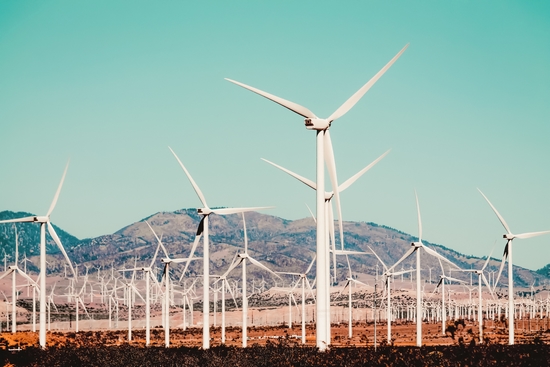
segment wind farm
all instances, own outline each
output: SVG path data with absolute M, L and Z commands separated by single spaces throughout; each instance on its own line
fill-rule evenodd
M 259 359 L 278 361 L 286 355 L 292 366 L 302 358 L 336 364 L 342 359 L 377 365 L 440 365 L 452 360 L 471 366 L 473 356 L 488 363 L 519 355 L 517 365 L 550 363 L 550 249 L 548 137 L 549 54 L 540 45 L 550 27 L 544 19 L 550 7 L 539 4 L 404 4 L 396 8 L 369 2 L 338 7 L 325 3 L 286 5 L 276 4 L 160 4 L 157 9 L 138 1 L 130 10 L 104 3 L 65 6 L 52 0 L 52 8 L 41 7 L 31 14 L 22 4 L 0 4 L 0 47 L 8 51 L 0 63 L 2 127 L 0 135 L 0 256 L 0 359 L 25 366 L 17 355 L 54 365 L 59 357 L 79 359 L 86 349 L 102 355 L 88 365 L 134 365 L 136 361 L 113 356 L 110 363 L 98 362 L 129 348 L 157 361 L 196 357 L 192 365 L 217 363 L 238 365 L 247 353 L 270 355 Z M 319 26 L 307 26 L 297 14 L 305 14 Z

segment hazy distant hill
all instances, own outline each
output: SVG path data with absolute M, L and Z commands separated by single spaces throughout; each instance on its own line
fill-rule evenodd
M 161 212 L 125 227 L 113 234 L 90 239 L 80 240 L 60 230 L 58 232 L 73 261 L 81 265 L 110 267 L 112 263 L 116 268 L 147 264 L 151 261 L 157 242 L 144 220 L 148 221 L 162 239 L 171 257 L 188 257 L 200 218 L 195 209 L 185 209 L 174 212 Z M 315 224 L 311 217 L 292 221 L 269 215 L 252 212 L 246 214 L 247 229 L 250 255 L 276 271 L 304 271 L 315 255 Z M 370 251 L 367 246 L 371 246 L 388 266 L 393 264 L 408 250 L 415 237 L 391 228 L 372 223 L 356 222 L 344 222 L 345 248 L 349 250 Z M 218 274 L 225 270 L 237 252 L 242 251 L 244 244 L 242 219 L 240 215 L 210 215 L 210 228 L 211 274 Z M 424 242 L 462 268 L 479 268 L 483 265 L 484 259 L 464 255 L 442 246 Z M 376 274 L 377 259 L 371 255 L 349 256 L 353 274 Z M 21 242 L 28 254 L 37 254 L 39 225 L 18 225 L 25 234 Z M 434 283 L 440 273 L 440 266 L 437 260 L 423 252 L 421 258 L 423 277 L 427 278 L 431 267 Z M 547 279 L 544 275 L 517 266 L 515 281 L 519 285 L 530 285 L 534 279 Z M 0 225 L 0 238 L 3 248 L 13 246 L 12 226 Z M 338 256 L 338 277 L 343 280 L 348 274 L 345 258 Z M 263 276 L 272 283 L 271 276 L 250 265 L 251 278 Z M 201 260 L 190 266 L 191 274 L 202 274 L 202 264 Z M 487 271 L 498 271 L 501 259 L 491 259 Z M 63 266 L 60 257 L 49 267 L 55 271 L 63 271 Z M 51 239 L 48 243 L 49 252 L 58 253 Z M 467 275 L 453 272 L 451 276 L 469 280 Z M 500 284 L 505 284 L 508 275 L 505 269 Z M 196 256 L 202 256 L 202 243 L 198 246 Z M 14 216 L 31 214 L 2 212 Z M 412 263 L 412 259 L 403 265 L 407 269 Z M 178 275 L 182 267 L 175 267 L 174 272 Z M 156 266 L 160 268 L 161 264 L 157 261 Z

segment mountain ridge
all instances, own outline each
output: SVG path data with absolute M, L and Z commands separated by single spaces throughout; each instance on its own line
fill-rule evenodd
M 70 258 L 76 264 L 91 267 L 132 267 L 136 264 L 150 263 L 157 241 L 144 221 L 148 221 L 165 245 L 170 256 L 187 257 L 201 217 L 193 207 L 169 212 L 158 212 L 120 229 L 114 233 L 86 239 L 79 239 L 60 229 L 55 227 Z M 250 255 L 277 271 L 303 272 L 315 254 L 315 224 L 312 218 L 290 220 L 256 212 L 245 213 Z M 372 247 L 387 266 L 394 264 L 408 249 L 411 243 L 418 240 L 416 237 L 393 228 L 370 222 L 344 222 L 345 250 L 370 252 L 368 246 Z M 222 273 L 238 251 L 242 252 L 244 239 L 241 215 L 210 215 L 211 269 L 213 274 Z M 463 254 L 439 244 L 433 244 L 424 240 L 424 244 L 432 248 L 462 268 L 481 268 L 487 257 L 481 258 Z M 36 271 L 39 237 L 39 226 L 23 223 L 17 225 L 21 240 L 21 249 L 27 249 L 35 266 L 30 268 Z M 355 255 L 349 257 L 353 274 L 359 277 L 376 276 L 376 264 L 380 275 L 383 270 L 374 255 Z M 549 279 L 546 273 L 514 266 L 514 279 L 518 285 L 525 286 Z M 423 251 L 421 255 L 422 275 L 427 280 L 431 267 L 432 281 L 437 280 L 441 270 L 438 261 Z M 47 237 L 47 252 L 52 255 L 48 272 L 64 272 L 63 260 L 56 245 Z M 0 245 L 9 255 L 14 242 L 13 224 L 1 224 L 0 229 Z M 348 274 L 345 258 L 337 256 L 337 280 L 343 280 Z M 3 211 L 0 215 L 0 220 L 32 215 L 28 213 Z M 194 261 L 189 268 L 191 275 L 201 275 L 202 261 Z M 500 259 L 491 258 L 486 271 L 498 271 Z M 268 273 L 258 270 L 251 266 L 252 277 L 269 277 Z M 505 284 L 508 270 L 504 269 L 499 285 Z M 197 248 L 196 256 L 202 256 L 202 243 Z M 413 261 L 407 260 L 403 264 L 407 270 Z M 469 281 L 468 276 L 462 273 L 462 279 Z M 454 270 L 453 277 L 461 277 Z M 341 246 L 337 234 L 336 243 Z M 177 275 L 181 269 L 174 268 Z

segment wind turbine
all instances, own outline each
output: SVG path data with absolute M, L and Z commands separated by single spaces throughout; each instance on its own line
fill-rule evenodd
M 209 307 L 209 288 L 210 283 L 209 266 L 209 217 L 212 213 L 222 215 L 241 213 L 249 211 L 255 211 L 270 208 L 266 207 L 236 208 L 230 208 L 210 209 L 202 192 L 190 174 L 174 151 L 169 147 L 170 150 L 184 171 L 204 207 L 196 209 L 198 213 L 203 216 L 199 224 L 195 240 L 192 247 L 189 259 L 192 258 L 201 236 L 204 232 L 203 244 L 204 248 L 203 253 L 203 307 Z M 205 308 L 203 311 L 203 349 L 210 349 L 210 329 L 209 310 Z M 181 276 L 186 272 L 189 265 L 188 261 Z
M 0 275 L 0 280 L 10 274 L 12 275 L 12 329 L 12 333 L 16 333 L 16 293 L 17 289 L 16 284 L 16 274 L 18 273 L 22 276 L 28 281 L 32 284 L 37 284 L 31 278 L 18 267 L 18 259 L 19 255 L 18 248 L 18 233 L 14 223 L 15 237 L 15 257 L 13 266 L 9 266 L 6 272 L 1 276 Z
M 422 225 L 418 197 L 416 191 L 415 192 L 418 221 L 419 234 L 417 242 L 412 242 L 411 247 L 393 266 L 389 268 L 389 272 L 392 272 L 395 267 L 411 255 L 416 252 L 416 292 L 417 296 L 416 309 L 416 343 L 418 347 L 422 347 L 422 300 L 421 277 L 420 273 L 421 269 L 420 264 L 420 248 L 424 249 L 429 254 L 450 264 L 455 267 L 459 268 L 450 261 L 432 249 L 429 248 L 422 243 Z
M 391 339 L 391 322 L 392 318 L 391 313 L 391 281 L 393 276 L 402 275 L 410 272 L 413 270 L 404 270 L 397 272 L 391 272 L 384 263 L 381 259 L 369 245 L 369 248 L 379 261 L 382 265 L 384 269 L 384 273 L 383 274 L 385 279 L 387 302 L 386 318 L 387 320 L 387 342 L 390 343 Z
M 344 287 L 340 293 L 341 294 L 349 285 L 348 294 L 348 337 L 351 339 L 353 335 L 352 330 L 352 282 L 356 284 L 360 284 L 365 286 L 369 286 L 364 283 L 353 278 L 350 264 L 348 255 L 346 255 L 346 258 L 349 272 Z
M 244 211 L 242 214 L 243 221 L 244 241 L 244 252 L 237 254 L 238 258 L 229 269 L 227 273 L 231 272 L 235 268 L 242 263 L 242 305 L 243 309 L 242 332 L 242 344 L 243 348 L 247 347 L 247 323 L 248 309 L 247 286 L 246 264 L 246 260 L 249 260 L 252 264 L 257 266 L 262 269 L 269 272 L 274 275 L 280 279 L 280 276 L 250 256 L 248 252 L 248 241 Z
M 336 280 L 336 251 L 335 253 L 334 226 L 333 215 L 331 203 L 332 198 L 336 195 L 334 191 L 332 192 L 325 192 L 325 204 L 328 217 L 328 235 L 330 238 L 333 246 L 332 250 L 333 254 L 333 279 Z M 341 193 L 349 187 L 365 173 L 373 167 L 391 151 L 388 150 L 371 163 L 351 177 L 339 186 L 336 191 Z M 317 186 L 313 181 L 306 178 L 268 160 L 261 158 L 266 162 L 270 164 L 293 177 L 315 191 Z M 340 234 L 341 250 L 344 250 L 343 233 L 343 228 Z M 308 209 L 316 222 L 315 218 L 308 205 Z
M 478 303 L 479 301 L 478 310 L 478 315 L 479 337 L 479 342 L 483 344 L 483 317 L 482 294 L 482 281 L 483 281 L 493 297 L 494 297 L 493 291 L 490 286 L 488 281 L 484 274 L 484 271 L 488 264 L 490 260 L 493 251 L 492 250 L 489 256 L 488 256 L 486 261 L 481 269 L 465 269 L 461 271 L 471 273 L 478 275 Z
M 315 114 L 305 107 L 239 82 L 229 79 L 225 79 L 231 82 L 260 95 L 304 117 L 306 129 L 316 131 L 316 167 L 317 175 L 316 182 L 317 226 L 316 246 L 317 252 L 317 300 L 316 309 L 317 324 L 316 333 L 317 347 L 322 351 L 326 350 L 327 346 L 330 342 L 330 312 L 327 307 L 329 296 L 328 261 L 325 248 L 326 244 L 325 237 L 326 218 L 325 213 L 325 183 L 324 168 L 326 159 L 330 177 L 333 188 L 338 188 L 334 159 L 329 131 L 332 122 L 346 114 L 393 64 L 398 59 L 408 46 L 407 45 L 372 78 L 332 114 L 326 119 L 318 118 Z M 334 190 L 338 209 L 341 215 L 338 190 Z M 340 231 L 343 232 L 340 214 Z
M 39 288 L 44 291 L 40 291 L 40 304 L 39 343 L 41 348 L 46 348 L 46 295 L 45 291 L 46 287 L 46 240 L 45 235 L 46 225 L 51 236 L 63 254 L 73 273 L 75 274 L 74 270 L 66 252 L 62 245 L 60 240 L 53 226 L 50 221 L 50 216 L 56 205 L 67 171 L 69 163 L 67 163 L 59 185 L 46 215 L 44 216 L 33 216 L 7 220 L 0 221 L 0 224 L 5 223 L 30 222 L 40 223 L 40 284 Z
M 503 257 L 495 285 L 497 284 L 503 269 L 506 259 L 508 259 L 508 307 L 509 329 L 509 345 L 514 345 L 514 304 L 513 281 L 513 273 L 512 250 L 512 243 L 515 238 L 524 239 L 538 236 L 550 233 L 550 231 L 532 232 L 520 234 L 513 234 L 505 220 L 485 195 L 478 188 L 478 190 L 488 203 L 498 218 L 505 229 L 507 233 L 502 236 L 507 240 L 504 250 Z
M 170 258 L 166 249 L 161 240 L 157 235 L 148 222 L 146 222 L 149 227 L 153 233 L 159 245 L 162 249 L 166 257 L 160 260 L 164 265 L 163 277 L 165 285 L 164 316 L 163 322 L 165 326 L 165 347 L 169 348 L 169 344 L 170 340 L 169 338 L 170 328 L 169 322 L 170 300 L 170 272 L 169 270 L 171 262 L 175 264 L 187 262 L 188 263 L 192 260 L 199 259 L 198 257 L 192 258 L 180 258 L 174 259 Z
M 234 269 L 235 260 L 239 254 L 235 254 L 235 256 L 229 267 L 227 271 L 220 276 L 218 278 L 214 283 L 221 281 L 221 293 L 222 301 L 221 299 L 222 314 L 221 337 L 221 343 L 224 344 L 226 340 L 225 335 L 226 324 L 225 319 L 226 321 L 225 308 L 225 296 L 228 289 L 233 299 L 236 308 L 239 308 L 235 298 L 232 288 L 227 279 L 228 273 Z
M 301 319 L 302 333 L 302 344 L 306 343 L 305 315 L 305 299 L 306 297 L 305 288 L 306 283 L 311 293 L 314 294 L 310 283 L 307 277 L 307 275 L 310 271 L 316 259 L 315 255 L 307 269 L 304 273 L 282 272 L 276 272 L 279 274 L 283 274 L 297 276 L 300 278 L 298 282 L 296 282 L 292 289 L 293 291 L 301 281 L 301 285 L 302 291 L 301 289 L 302 299 L 302 315 Z
M 442 301 L 441 317 L 442 325 L 442 335 L 444 336 L 446 333 L 446 316 L 445 293 L 445 281 L 454 281 L 460 283 L 465 283 L 464 281 L 448 276 L 445 274 L 443 266 L 440 259 L 438 258 L 442 273 L 439 281 L 435 288 L 433 294 L 441 285 Z
M 130 270 L 140 270 L 144 272 L 144 276 L 146 281 L 146 296 L 145 300 L 146 306 L 145 313 L 146 311 L 146 346 L 149 346 L 150 342 L 150 279 L 152 278 L 156 284 L 157 280 L 153 275 L 152 269 L 157 257 L 161 244 L 160 240 L 157 237 L 158 242 L 153 258 L 151 262 L 148 267 L 137 267 L 133 269 L 127 269 Z M 145 221 L 155 236 L 156 238 L 156 234 L 150 225 L 147 221 Z

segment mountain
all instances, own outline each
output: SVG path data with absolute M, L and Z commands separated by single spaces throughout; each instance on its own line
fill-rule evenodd
M 160 212 L 123 228 L 113 234 L 89 239 L 79 240 L 56 227 L 63 243 L 74 263 L 90 267 L 134 267 L 135 263 L 144 265 L 150 262 L 157 245 L 156 240 L 145 222 L 146 219 L 162 239 L 171 257 L 188 257 L 201 216 L 197 214 L 196 209 L 184 209 L 174 212 Z M 293 221 L 255 212 L 245 213 L 250 255 L 275 271 L 286 271 L 301 272 L 305 270 L 315 254 L 315 223 L 310 217 Z M 366 222 L 344 222 L 345 249 L 369 252 L 369 245 L 388 266 L 395 263 L 417 238 L 389 227 Z M 211 274 L 218 274 L 226 270 L 237 252 L 243 249 L 243 224 L 241 215 L 210 215 Z M 481 268 L 486 259 L 464 255 L 444 246 L 423 242 L 462 268 Z M 349 257 L 353 273 L 360 278 L 376 274 L 377 259 L 372 255 L 357 255 Z M 27 254 L 38 254 L 39 226 L 34 224 L 19 224 L 18 231 L 25 234 L 21 239 L 21 248 L 27 249 Z M 520 267 L 515 267 L 515 281 L 518 286 L 528 286 L 536 279 L 540 281 L 547 279 L 547 274 L 542 274 Z M 433 283 L 441 272 L 438 260 L 421 252 L 422 277 L 428 279 L 431 267 Z M 64 269 L 63 261 L 51 238 L 48 243 L 48 251 L 55 258 L 50 262 L 49 271 L 60 272 Z M 0 239 L 8 254 L 14 243 L 12 225 L 0 225 Z M 250 265 L 251 279 L 263 277 L 273 285 L 273 276 Z M 339 280 L 344 279 L 348 273 L 345 257 L 337 256 Z M 193 262 L 190 268 L 190 275 L 202 274 L 202 260 Z M 498 272 L 501 260 L 492 258 L 485 270 Z M 23 213 L 1 212 L 0 216 L 22 216 L 31 214 Z M 468 280 L 470 276 L 453 271 L 452 276 Z M 507 266 L 502 275 L 500 284 L 507 284 Z M 406 270 L 413 264 L 413 258 L 403 263 Z M 195 256 L 202 256 L 202 242 L 198 247 Z M 174 274 L 179 275 L 182 267 L 174 267 Z M 313 268 L 311 277 L 316 276 Z M 32 259 L 36 265 L 38 259 Z M 379 266 L 380 274 L 383 267 Z M 155 265 L 160 267 L 160 261 Z

